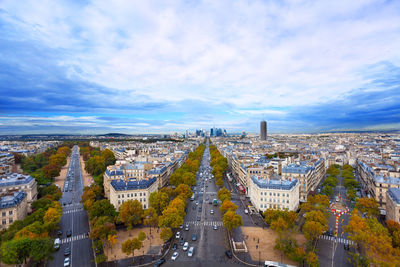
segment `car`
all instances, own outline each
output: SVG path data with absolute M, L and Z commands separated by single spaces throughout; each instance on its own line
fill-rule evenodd
M 201 217 L 198 216 L 197 219 L 197 221 L 201 221 Z
M 188 242 L 185 242 L 183 246 L 183 250 L 186 251 L 189 247 L 189 246 Z
M 174 251 L 178 248 L 178 244 L 176 243 L 174 243 L 172 247 L 173 252 Z
M 231 259 L 232 257 L 232 252 L 229 250 L 228 249 L 225 253 L 227 257 Z
M 195 204 L 194 206 L 193 204 L 192 209 L 195 210 L 196 208 Z
M 202 211 L 202 207 L 199 207 L 198 211 L 201 212 Z
M 162 264 L 166 262 L 166 260 L 162 258 L 158 260 L 156 260 L 158 261 L 154 263 L 154 267 L 158 267 L 162 265 Z
M 183 224 L 181 224 L 179 228 L 182 229 L 183 229 Z
M 171 260 L 175 260 L 174 261 L 178 258 L 179 254 L 179 253 L 175 251 L 171 257 Z
M 192 234 L 192 241 L 196 241 L 197 240 L 197 236 L 194 232 L 194 234 Z
M 206 200 L 207 201 L 209 201 L 209 197 L 207 195 Z
M 182 236 L 179 242 L 181 246 L 183 246 L 185 242 L 183 237 Z
M 176 239 L 180 239 L 181 235 L 180 231 L 179 233 L 178 231 L 176 234 Z
M 194 247 L 190 247 L 189 251 L 188 252 L 188 257 L 192 257 L 194 253 Z
M 201 199 L 200 202 L 201 205 L 203 203 L 203 199 Z
M 218 226 L 216 225 L 214 225 L 213 229 L 216 230 L 218 230 Z
M 67 230 L 66 232 L 66 236 L 69 237 L 72 235 L 72 231 L 71 230 Z
M 328 236 L 333 236 L 333 229 L 331 228 L 330 227 L 327 233 Z
M 212 201 L 211 200 L 207 203 L 212 204 Z
M 68 257 L 64 259 L 64 267 L 70 266 L 70 258 Z
M 210 214 L 214 214 L 214 210 L 210 210 Z
M 61 236 L 63 232 L 61 231 L 63 230 L 58 230 L 57 233 L 58 236 Z
M 246 214 L 250 213 L 249 212 L 248 209 L 245 209 L 244 212 Z
M 185 231 L 188 231 L 189 230 L 189 226 L 188 222 L 185 226 Z
M 66 256 L 70 255 L 70 251 L 71 252 L 69 247 L 67 247 L 64 251 L 64 256 Z
M 345 245 L 344 243 L 344 248 L 345 250 L 349 250 L 350 248 L 349 244 L 347 242 Z
M 68 204 L 71 205 L 72 204 L 72 200 L 69 200 Z
M 198 205 L 199 205 L 199 202 L 197 200 L 195 204 Z

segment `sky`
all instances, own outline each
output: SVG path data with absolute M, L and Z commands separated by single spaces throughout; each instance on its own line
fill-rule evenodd
M 347 130 L 385 130 L 400 129 L 400 1 L 339 0 L 329 1 L 234 1 L 228 0 L 188 1 L 119 1 L 77 1 L 37 0 L 29 1 L 1 0 L 0 5 L 0 134 L 33 134 L 46 133 L 97 134 L 113 132 L 126 133 L 169 133 L 214 127 L 225 128 L 229 132 L 258 132 L 261 119 L 268 121 L 268 133 L 308 133 Z

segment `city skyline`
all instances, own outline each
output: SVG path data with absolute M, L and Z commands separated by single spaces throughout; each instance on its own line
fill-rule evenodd
M 393 1 L 378 2 L 360 1 L 353 3 L 338 1 L 330 3 L 313 1 L 289 2 L 274 1 L 236 2 L 225 1 L 197 2 L 177 1 L 172 3 L 135 1 L 97 2 L 61 1 L 54 2 L 38 1 L 23 2 L 4 1 L 0 9 L 0 93 L 0 133 L 5 134 L 36 134 L 40 133 L 97 134 L 114 132 L 130 134 L 141 133 L 170 133 L 203 128 L 208 130 L 214 126 L 226 129 L 230 132 L 248 132 L 259 133 L 259 122 L 266 119 L 269 133 L 308 133 L 349 130 L 387 130 L 400 129 L 400 51 L 400 3 Z

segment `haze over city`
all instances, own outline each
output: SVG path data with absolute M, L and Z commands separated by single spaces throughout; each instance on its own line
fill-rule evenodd
M 0 8 L 0 93 L 0 130 L 1 134 L 58 133 L 84 134 L 113 132 L 130 133 L 164 133 L 214 127 L 226 128 L 229 132 L 258 132 L 259 120 L 266 119 L 271 133 L 289 133 L 349 130 L 391 130 L 400 128 L 399 50 L 400 44 L 400 2 L 394 1 L 144 1 L 34 1 L 2 1 Z

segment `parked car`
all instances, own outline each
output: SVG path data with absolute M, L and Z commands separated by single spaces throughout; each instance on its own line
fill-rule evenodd
M 189 247 L 189 246 L 188 242 L 185 242 L 183 246 L 183 250 L 186 251 Z
M 194 234 L 192 234 L 192 241 L 196 241 L 197 240 L 197 236 L 194 232 Z
M 155 263 L 154 262 L 154 267 L 158 267 L 162 265 L 162 264 L 166 262 L 165 259 L 162 258 L 160 259 Z
M 181 224 L 180 227 L 180 229 L 183 229 L 183 224 Z
M 70 255 L 70 251 L 71 252 L 69 247 L 67 247 L 64 252 L 64 256 L 66 256 Z
M 188 252 L 188 257 L 192 257 L 194 253 L 194 247 L 190 247 L 189 251 Z
M 176 239 L 179 239 L 181 237 L 181 233 L 179 232 L 177 232 L 176 235 Z
M 246 214 L 250 213 L 249 212 L 248 209 L 245 209 L 244 212 Z
M 227 257 L 231 259 L 232 257 L 232 252 L 229 250 L 228 249 L 225 253 Z
M 174 243 L 172 247 L 173 252 L 174 251 L 178 248 L 178 244 L 176 243 Z
M 70 266 L 70 258 L 68 257 L 64 259 L 64 267 L 66 267 Z
M 181 237 L 180 241 L 180 245 L 184 245 L 185 242 L 183 237 Z
M 171 257 L 172 258 L 170 259 L 175 261 L 179 255 L 179 253 L 175 251 Z
M 58 230 L 57 233 L 58 236 L 61 236 L 63 232 L 61 231 L 63 230 Z

